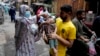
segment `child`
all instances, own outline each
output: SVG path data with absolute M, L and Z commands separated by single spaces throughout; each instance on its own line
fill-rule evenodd
M 43 37 L 43 38 L 48 40 L 48 43 L 49 43 L 50 47 L 51 50 L 50 50 L 54 54 L 49 56 L 57 56 L 57 40 L 56 39 L 50 39 L 52 37 L 48 35 L 52 33 L 56 33 L 56 28 L 55 28 L 55 24 L 52 24 L 50 20 L 52 20 L 51 18 L 49 18 L 47 14 L 44 14 L 42 15 L 43 16 L 43 18 L 40 18 L 40 22 L 41 22 L 40 28 L 42 28 L 42 31 L 43 33 L 46 37 Z M 47 37 L 47 38 L 46 38 Z M 53 51 L 53 52 L 52 51 Z

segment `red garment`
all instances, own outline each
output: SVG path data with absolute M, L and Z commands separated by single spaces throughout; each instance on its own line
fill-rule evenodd
M 37 15 L 40 14 L 41 11 L 43 11 L 43 7 L 40 7 L 37 11 Z

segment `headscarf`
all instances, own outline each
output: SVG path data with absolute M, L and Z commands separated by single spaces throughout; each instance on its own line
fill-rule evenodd
M 24 4 L 20 6 L 20 10 L 21 16 L 25 16 L 25 13 L 28 8 L 29 10 L 29 6 Z

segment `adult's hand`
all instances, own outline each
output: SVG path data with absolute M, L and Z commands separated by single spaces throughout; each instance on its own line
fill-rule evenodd
M 90 41 L 89 39 L 84 39 L 84 40 L 86 43 Z

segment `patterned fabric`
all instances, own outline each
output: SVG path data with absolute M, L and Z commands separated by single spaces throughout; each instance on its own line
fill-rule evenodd
M 44 30 L 46 34 L 46 35 L 48 39 L 48 41 L 50 37 L 47 35 L 54 32 L 55 30 L 55 25 L 53 24 L 44 24 L 40 27 L 40 31 L 39 29 L 40 33 L 39 34 L 41 37 Z M 50 45 L 51 45 L 51 44 L 50 43 Z
M 55 26 L 54 25 L 46 24 L 44 25 L 43 26 L 43 30 L 44 30 L 46 34 L 50 34 L 50 33 L 54 32 L 55 28 Z
M 55 25 L 53 24 L 42 24 L 40 28 L 40 32 L 41 32 L 45 31 L 46 35 L 51 33 L 54 32 L 55 28 Z
M 35 40 L 34 39 L 35 35 L 30 32 L 30 29 L 28 29 L 27 25 L 23 17 L 22 19 L 18 20 L 16 20 L 15 27 L 15 33 L 16 47 L 16 56 L 38 56 L 36 55 L 35 46 L 34 47 L 35 44 Z

